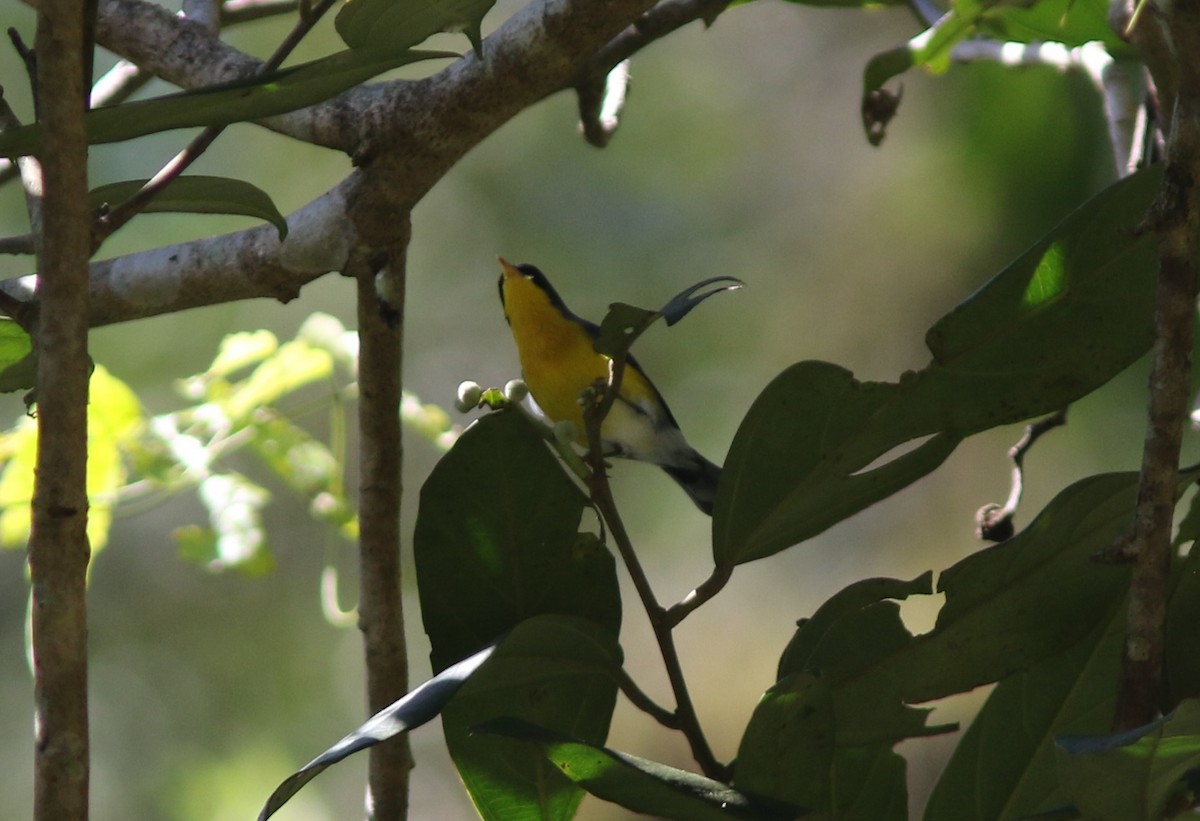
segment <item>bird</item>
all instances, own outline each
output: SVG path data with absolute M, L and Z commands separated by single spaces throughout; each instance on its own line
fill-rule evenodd
M 499 296 L 516 345 L 525 382 L 536 404 L 551 422 L 570 421 L 576 426 L 578 444 L 586 446 L 581 394 L 599 379 L 608 379 L 610 359 L 593 348 L 600 328 L 571 312 L 543 272 L 530 264 L 513 265 L 500 256 Z M 601 442 L 604 454 L 652 463 L 660 467 L 677 482 L 701 511 L 711 516 L 722 469 L 690 446 L 661 394 L 632 355 L 627 357 L 619 392 L 601 426 Z

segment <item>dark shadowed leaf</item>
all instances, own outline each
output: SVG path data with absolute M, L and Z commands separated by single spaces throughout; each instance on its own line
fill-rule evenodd
M 143 210 L 147 212 L 163 212 L 229 214 L 258 218 L 271 223 L 277 228 L 281 240 L 287 236 L 287 222 L 266 192 L 245 181 L 221 177 L 196 175 L 179 177 L 168 184 Z M 89 192 L 89 203 L 94 211 L 104 205 L 114 206 L 126 200 L 142 188 L 148 180 L 129 180 L 103 185 Z
M 504 640 L 486 666 L 470 679 L 442 714 L 447 746 L 471 797 L 483 818 L 504 821 L 515 819 L 571 819 L 584 792 L 559 772 L 536 748 L 502 737 L 473 735 L 474 726 L 503 717 L 515 717 L 599 745 L 605 741 L 618 690 L 614 673 L 623 660 L 614 634 L 590 621 L 568 616 L 539 616 L 519 624 Z
M 1056 410 L 1098 388 L 1145 352 L 1151 344 L 1156 257 L 1153 235 L 1136 231 L 1159 185 L 1160 173 L 1151 169 L 1118 182 L 1091 200 L 930 330 L 927 341 L 934 360 L 922 371 L 905 374 L 898 383 L 859 382 L 845 369 L 823 362 L 802 362 L 784 371 L 758 397 L 733 438 L 714 512 L 714 557 L 718 565 L 732 565 L 767 556 L 818 533 L 935 469 L 966 435 Z
M 751 717 L 739 746 L 733 784 L 740 789 L 800 806 L 823 808 L 827 806 L 836 741 L 834 703 L 828 687 L 818 675 L 795 673 L 780 680 L 764 693 Z
M 1188 698 L 1170 714 L 1142 728 L 1112 736 L 1058 738 L 1058 771 L 1064 788 L 1085 818 L 1101 821 L 1135 821 L 1174 817 L 1189 806 L 1198 789 L 1197 774 L 1200 770 L 1200 701 Z
M 469 427 L 440 461 L 422 487 L 413 543 L 423 623 L 431 641 L 434 669 L 442 668 L 532 616 L 547 613 L 581 616 L 605 627 L 615 636 L 619 631 L 621 609 L 614 560 L 593 535 L 578 532 L 587 499 L 565 472 L 530 423 L 517 411 L 500 411 L 483 417 Z
M 388 70 L 421 60 L 458 57 L 453 52 L 399 51 L 377 47 L 344 51 L 267 76 L 230 84 L 90 110 L 85 117 L 89 144 L 121 141 L 172 129 L 227 124 L 277 115 L 316 104 Z M 0 156 L 14 157 L 34 152 L 41 143 L 41 125 L 35 124 L 0 133 Z
M 347 0 L 335 18 L 335 27 L 345 42 L 353 48 L 376 46 L 400 50 L 410 48 L 439 32 L 462 32 L 467 35 L 476 54 L 482 58 L 481 22 L 496 0 Z
M 372 717 L 368 721 L 281 783 L 271 795 L 259 816 L 259 821 L 265 821 L 320 772 L 352 754 L 420 726 L 437 716 L 463 684 L 493 653 L 496 645 L 489 645 L 471 656 L 445 669 Z
M 681 821 L 719 821 L 731 819 L 780 820 L 805 817 L 803 810 L 745 794 L 721 782 L 634 756 L 608 749 L 532 723 L 511 718 L 500 718 L 475 727 L 477 733 L 505 736 L 535 746 L 559 771 L 592 794 L 637 813 Z
M 1054 736 L 1066 733 L 1091 733 L 1109 727 L 1115 702 L 1115 686 L 1124 631 L 1125 606 L 1123 600 L 1115 609 L 1115 615 L 1064 653 L 1052 654 L 1024 672 L 1006 678 L 997 685 L 955 749 L 930 798 L 924 817 L 925 821 L 1015 821 L 1066 803 L 1066 795 L 1057 787 Z

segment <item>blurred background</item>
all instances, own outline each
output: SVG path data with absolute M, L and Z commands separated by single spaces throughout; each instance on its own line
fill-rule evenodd
M 561 94 L 525 112 L 464 159 L 415 212 L 404 364 L 406 389 L 449 408 L 461 379 L 500 386 L 519 370 L 496 295 L 496 254 L 543 267 L 575 312 L 598 320 L 612 300 L 654 307 L 694 281 L 717 275 L 740 276 L 750 287 L 710 301 L 675 328 L 655 327 L 636 348 L 695 447 L 719 462 L 752 399 L 786 365 L 810 357 L 839 363 L 863 379 L 888 380 L 927 364 L 924 330 L 1114 176 L 1097 94 L 1085 80 L 1046 69 L 1007 71 L 991 65 L 956 66 L 945 76 L 906 75 L 902 107 L 880 149 L 866 143 L 859 120 L 860 72 L 868 59 L 919 31 L 907 11 L 825 11 L 763 0 L 724 13 L 709 31 L 695 24 L 638 55 L 623 123 L 609 149 L 592 149 L 577 134 L 574 97 Z M 306 504 L 275 485 L 267 531 L 278 567 L 264 579 L 213 573 L 178 558 L 170 531 L 205 515 L 192 496 L 118 516 L 110 544 L 93 563 L 90 608 L 93 818 L 210 821 L 253 818 L 276 783 L 358 724 L 364 713 L 358 631 L 327 624 L 317 600 L 320 569 L 331 561 L 342 573 L 342 606 L 353 607 L 353 549 L 307 518 Z M 973 512 L 1008 495 L 1007 449 L 1022 433 L 1017 425 L 970 438 L 938 472 L 804 545 L 738 569 L 726 591 L 679 627 L 678 641 L 697 707 L 719 757 L 728 760 L 797 620 L 854 579 L 879 575 L 908 578 L 948 566 L 974 549 Z M 174 381 L 204 369 L 227 332 L 268 327 L 286 339 L 312 311 L 330 312 L 354 328 L 353 283 L 329 274 L 287 306 L 267 301 L 202 309 L 93 332 L 93 357 L 136 388 L 150 413 L 179 408 Z M 1021 527 L 1063 486 L 1091 472 L 1139 466 L 1145 365 L 1141 362 L 1072 409 L 1069 425 L 1041 441 L 1030 458 Z M 677 601 L 711 569 L 707 520 L 659 470 L 620 463 L 613 469 L 619 503 L 661 601 Z M 23 553 L 0 552 L 0 804 L 7 818 L 28 817 L 31 799 L 32 697 L 24 646 L 27 586 Z M 349 159 L 244 125 L 227 130 L 195 171 L 245 178 L 268 191 L 285 214 L 325 191 L 350 171 Z M 414 819 L 474 817 L 434 723 L 414 733 Z M 277 816 L 284 821 L 360 818 L 365 757 L 356 757 L 321 775 Z M 106 256 L 247 227 L 237 218 L 147 216 L 118 233 L 100 252 Z M 188 138 L 174 133 L 93 151 L 93 184 L 148 176 Z M 610 745 L 689 768 L 685 744 L 620 701 Z M 628 590 L 623 641 L 634 677 L 663 703 L 671 700 L 650 633 Z M 920 808 L 957 736 L 906 742 L 912 807 Z M 417 491 L 439 453 L 414 435 L 406 443 L 404 527 L 411 535 Z M 407 618 L 414 684 L 430 673 L 407 542 Z M 265 56 L 284 34 L 282 23 L 264 21 L 229 31 L 235 46 Z M 11 48 L 2 48 L 0 80 L 20 117 L 30 117 L 24 72 Z M 0 189 L 0 233 L 28 231 L 19 185 Z M 34 14 L 14 0 L 3 0 L 0 21 L 33 41 Z M 982 693 L 940 705 L 931 722 L 968 720 Z M 301 56 L 313 57 L 337 47 L 330 19 Z M 585 798 L 582 819 L 623 818 L 625 811 Z M 930 628 L 937 604 L 904 609 L 914 631 Z M 0 423 L 7 425 L 24 411 L 18 397 L 0 397 Z M 485 20 L 485 34 L 520 5 L 501 0 Z M 0 276 L 28 273 L 28 259 L 0 259 Z M 328 427 L 319 413 L 306 419 L 320 436 Z

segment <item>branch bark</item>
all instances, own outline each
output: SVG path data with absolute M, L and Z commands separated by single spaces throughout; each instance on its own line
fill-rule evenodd
M 1198 281 L 1196 262 L 1200 235 L 1200 8 L 1180 2 L 1158 28 L 1156 19 L 1142 22 L 1166 34 L 1174 64 L 1172 80 L 1178 79 L 1167 142 L 1167 164 L 1162 191 L 1152 219 L 1159 238 L 1160 265 L 1155 317 L 1156 337 L 1150 381 L 1150 400 L 1138 498 L 1127 546 L 1135 557 L 1114 729 L 1119 731 L 1147 724 L 1158 715 L 1158 696 L 1164 656 L 1164 630 L 1171 551 L 1171 536 L 1181 438 L 1191 392 L 1190 373 Z
M 32 633 L 36 714 L 34 816 L 37 821 L 83 821 L 88 817 L 89 747 L 87 696 L 87 655 L 86 573 L 89 557 L 86 524 L 87 392 L 89 369 L 87 350 L 88 268 L 90 221 L 87 203 L 87 147 L 84 126 L 86 60 L 90 60 L 84 6 L 76 0 L 45 0 L 40 4 L 36 37 L 38 109 L 47 134 L 42 154 L 41 221 L 37 236 L 40 298 L 44 308 L 34 340 L 39 356 L 37 391 L 39 432 L 29 556 L 32 585 Z
M 359 262 L 353 270 L 358 284 L 360 471 L 359 496 L 360 548 L 360 582 L 359 625 L 363 635 L 367 676 L 368 716 L 378 712 L 405 694 L 408 680 L 407 656 L 401 595 L 400 523 L 402 443 L 400 415 L 402 343 L 406 255 L 411 223 L 405 217 L 381 267 Z M 407 817 L 409 773 L 414 765 L 406 734 L 370 750 L 367 803 L 369 818 L 400 821 Z

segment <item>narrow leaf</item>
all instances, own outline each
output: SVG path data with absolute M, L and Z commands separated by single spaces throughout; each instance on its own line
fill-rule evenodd
M 116 142 L 172 129 L 226 124 L 278 115 L 319 103 L 388 70 L 420 60 L 458 57 L 452 52 L 418 51 L 398 51 L 390 48 L 376 47 L 344 51 L 263 77 L 155 98 L 93 109 L 87 113 L 85 120 L 90 144 Z M 12 158 L 36 152 L 41 143 L 41 124 L 34 124 L 0 133 L 0 156 Z
M 320 772 L 356 752 L 421 726 L 440 714 L 465 681 L 473 675 L 493 653 L 496 647 L 494 643 L 448 667 L 372 717 L 365 723 L 283 781 L 270 796 L 259 816 L 259 821 L 265 821 Z
M 286 221 L 266 192 L 243 180 L 212 176 L 195 175 L 179 177 L 169 183 L 145 208 L 145 212 L 163 212 L 228 214 L 246 216 L 264 220 L 276 226 L 281 241 L 286 237 L 288 229 Z M 129 180 L 103 185 L 89 192 L 89 202 L 93 211 L 105 205 L 116 205 L 130 198 L 146 184 L 147 180 Z

